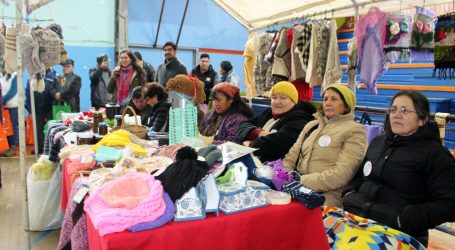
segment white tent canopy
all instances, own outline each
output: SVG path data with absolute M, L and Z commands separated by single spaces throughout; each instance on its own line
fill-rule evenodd
M 451 10 L 446 7 L 454 1 L 452 0 L 375 0 L 281 0 L 212 0 L 214 2 L 237 20 L 249 30 L 256 30 L 279 23 L 290 21 L 298 18 L 307 17 L 323 18 L 354 16 L 355 16 L 356 6 L 360 15 L 365 14 L 371 6 L 378 6 L 382 10 L 386 12 L 396 12 L 406 9 L 411 9 L 416 6 L 420 6 L 436 8 L 447 8 L 447 10 L 442 9 L 436 12 L 441 13 L 453 11 L 453 6 Z

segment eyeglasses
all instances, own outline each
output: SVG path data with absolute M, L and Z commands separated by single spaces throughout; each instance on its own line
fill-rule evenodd
M 416 111 L 412 110 L 411 110 L 406 107 L 404 107 L 398 108 L 394 106 L 392 107 L 387 110 L 388 114 L 394 114 L 398 113 L 404 115 L 406 115 L 410 113 L 417 113 Z

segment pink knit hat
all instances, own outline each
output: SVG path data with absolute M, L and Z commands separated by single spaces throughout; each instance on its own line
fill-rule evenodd
M 160 181 L 154 179 L 153 175 L 138 173 L 130 173 L 108 183 L 104 185 L 100 188 L 85 201 L 84 209 L 90 217 L 94 226 L 99 232 L 101 236 L 115 232 L 120 232 L 138 223 L 154 221 L 165 213 L 166 207 L 163 195 L 163 188 Z

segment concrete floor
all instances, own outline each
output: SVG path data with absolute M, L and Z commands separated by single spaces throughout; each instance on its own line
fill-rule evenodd
M 25 233 L 22 220 L 22 205 L 19 163 L 19 159 L 15 157 L 13 158 L 0 158 L 0 166 L 2 173 L 2 182 L 3 186 L 0 190 L 0 250 L 8 249 L 25 249 Z M 38 232 L 31 232 L 30 238 L 32 243 L 32 250 L 43 250 L 56 249 L 59 238 L 59 229 L 54 231 Z M 435 230 L 430 230 L 430 245 L 428 249 L 439 250 L 451 250 L 455 249 L 455 237 L 445 233 Z M 33 156 L 29 156 L 26 160 L 27 169 L 36 161 Z

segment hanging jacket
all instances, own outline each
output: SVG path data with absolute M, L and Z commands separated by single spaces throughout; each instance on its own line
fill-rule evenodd
M 313 120 L 312 114 L 316 112 L 315 107 L 309 103 L 305 102 L 299 102 L 285 115 L 278 120 L 271 128 L 271 131 L 275 130 L 276 132 L 266 136 L 258 137 L 252 142 L 251 147 L 258 148 L 254 153 L 262 162 L 269 161 L 273 161 L 284 157 L 295 142 L 303 128 L 309 121 Z M 273 117 L 271 107 L 257 116 L 244 122 L 239 126 L 238 133 L 241 141 L 249 140 L 249 136 L 252 131 L 259 128 L 262 129 L 265 124 Z
M 343 205 L 346 210 L 357 215 L 371 219 L 409 234 L 414 237 L 428 236 L 428 230 L 444 222 L 455 220 L 455 160 L 441 143 L 439 139 L 439 132 L 436 124 L 430 123 L 421 128 L 413 135 L 405 137 L 395 135 L 390 132 L 375 138 L 370 145 L 362 166 L 356 176 L 344 190 Z M 398 226 L 398 215 L 401 226 Z

